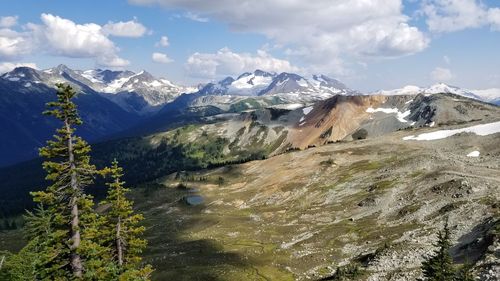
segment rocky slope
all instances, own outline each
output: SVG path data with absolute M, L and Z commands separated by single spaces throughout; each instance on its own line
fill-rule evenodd
M 156 267 L 154 278 L 160 280 L 317 280 L 331 276 L 339 265 L 359 263 L 363 273 L 360 280 L 416 280 L 421 275 L 420 262 L 433 248 L 432 244 L 445 219 L 449 218 L 453 234 L 453 255 L 455 262 L 462 263 L 467 259 L 476 263 L 475 274 L 483 280 L 495 280 L 500 273 L 499 257 L 500 107 L 460 96 L 446 93 L 390 96 L 338 96 L 295 109 L 269 108 L 233 113 L 222 113 L 201 117 L 189 126 L 183 125 L 152 135 L 111 141 L 93 146 L 93 159 L 99 167 L 116 157 L 125 168 L 128 183 L 137 187 L 133 194 L 138 206 L 146 215 L 150 245 L 145 258 Z M 11 202 L 23 206 L 18 200 L 25 194 L 44 183 L 31 184 L 33 180 L 43 174 L 34 174 L 33 166 L 20 166 L 0 171 L 1 205 L 7 209 Z M 0 247 L 11 249 L 11 236 L 0 235 Z M 25 181 L 14 181 L 16 176 Z
M 169 175 L 156 181 L 160 186 L 135 193 L 135 198 L 148 221 L 150 246 L 146 258 L 157 267 L 154 277 L 159 280 L 175 277 L 179 280 L 208 279 L 227 280 L 319 280 L 332 275 L 339 265 L 360 263 L 363 273 L 358 280 L 416 280 L 421 276 L 420 263 L 433 248 L 437 233 L 448 217 L 452 231 L 453 248 L 452 254 L 456 263 L 476 262 L 475 273 L 482 280 L 496 280 L 500 276 L 499 239 L 500 150 L 499 133 L 483 136 L 472 134 L 463 134 L 439 140 L 427 141 L 403 140 L 406 136 L 438 130 L 435 128 L 399 131 L 365 140 L 334 143 L 311 149 L 279 155 L 266 160 L 250 162 L 245 164 L 203 171 Z M 194 206 L 185 205 L 183 198 L 201 195 L 204 203 Z M 471 151 L 480 151 L 480 157 L 468 157 Z M 186 190 L 176 188 L 180 181 L 187 186 Z M 438 129 L 450 129 L 448 125 Z

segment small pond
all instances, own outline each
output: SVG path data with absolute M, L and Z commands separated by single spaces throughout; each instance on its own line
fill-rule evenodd
M 186 203 L 187 205 L 194 206 L 199 205 L 204 203 L 204 199 L 202 196 L 198 195 L 188 195 L 190 196 L 185 196 L 182 198 L 182 202 Z

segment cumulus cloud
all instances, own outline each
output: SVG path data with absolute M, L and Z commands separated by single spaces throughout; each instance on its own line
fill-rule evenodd
M 81 24 L 77 24 L 70 20 L 49 14 L 41 14 L 42 25 L 30 24 L 27 25 L 31 32 L 36 45 L 42 47 L 47 53 L 69 57 L 80 58 L 94 58 L 99 65 L 113 67 L 122 67 L 130 64 L 127 60 L 120 58 L 117 54 L 119 49 L 104 33 L 101 26 L 93 23 Z
M 170 44 L 169 40 L 167 36 L 163 36 L 159 39 L 161 40 L 154 45 L 157 47 L 168 47 Z
M 9 28 L 14 26 L 17 25 L 18 16 L 3 16 L 5 17 L 0 17 L 0 28 Z
M 38 69 L 37 65 L 34 63 L 18 63 L 2 62 L 4 63 L 0 63 L 0 74 L 2 74 L 10 71 L 18 67 L 22 67 L 22 66 Z
M 166 55 L 167 54 L 156 52 L 155 51 L 152 55 L 152 60 L 155 62 L 160 63 L 167 64 L 171 62 L 173 62 L 173 60 Z
M 429 29 L 434 32 L 452 32 L 472 28 L 476 28 L 484 26 L 490 26 L 492 30 L 499 30 L 500 24 L 500 8 L 488 8 L 482 1 L 476 0 L 425 0 L 422 5 L 422 11 L 427 17 L 426 21 Z
M 500 8 L 492 8 L 488 10 L 488 21 L 489 21 L 491 25 L 491 29 L 496 31 L 500 31 Z
M 78 24 L 70 20 L 49 14 L 41 14 L 41 24 L 29 23 L 23 26 L 23 30 L 19 32 L 11 28 L 0 28 L 0 59 L 6 61 L 11 61 L 18 60 L 24 56 L 36 52 L 75 58 L 87 58 L 94 59 L 98 65 L 109 67 L 122 67 L 128 65 L 128 61 L 118 56 L 119 48 L 108 38 L 109 34 L 105 32 L 101 26 L 94 23 Z M 12 26 L 12 20 L 6 20 L 7 24 Z
M 28 54 L 32 50 L 32 46 L 31 39 L 29 34 L 17 32 L 10 29 L 6 28 L 4 29 L 0 29 L 0 59 L 8 61 L 17 59 L 22 56 Z
M 234 53 L 227 47 L 221 49 L 215 53 L 193 53 L 188 59 L 186 65 L 186 69 L 191 76 L 205 78 L 214 78 L 219 76 L 234 75 L 240 74 L 247 71 L 252 71 L 256 69 L 261 69 L 265 71 L 278 72 L 284 71 L 287 72 L 294 72 L 299 71 L 299 68 L 292 65 L 289 61 L 275 58 L 270 55 L 266 52 L 262 50 L 257 51 L 255 55 L 248 53 Z
M 451 70 L 446 68 L 436 67 L 431 73 L 431 77 L 434 81 L 439 82 L 446 82 L 452 79 L 453 79 L 454 75 L 452 74 Z
M 409 17 L 403 14 L 402 0 L 347 0 L 287 1 L 263 0 L 258 2 L 225 0 L 128 0 L 133 3 L 145 5 L 158 4 L 175 9 L 183 9 L 201 16 L 217 19 L 227 23 L 232 30 L 239 32 L 250 32 L 263 34 L 277 44 L 286 46 L 289 54 L 297 56 L 308 64 L 319 65 L 327 65 L 331 73 L 339 71 L 342 63 L 324 64 L 329 61 L 341 61 L 340 57 L 362 57 L 366 56 L 375 57 L 391 57 L 407 55 L 422 51 L 429 45 L 429 39 L 418 28 L 409 24 Z M 330 67 L 340 67 L 334 70 Z
M 147 32 L 147 28 L 143 24 L 139 23 L 135 17 L 134 19 L 126 22 L 121 21 L 115 23 L 111 21 L 106 24 L 102 27 L 104 34 L 119 37 L 129 37 L 136 38 L 141 37 Z

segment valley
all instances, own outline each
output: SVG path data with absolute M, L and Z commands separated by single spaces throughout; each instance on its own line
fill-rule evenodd
M 404 131 L 377 138 L 352 142 L 342 142 L 276 156 L 269 159 L 196 172 L 186 173 L 184 181 L 174 174 L 153 181 L 156 188 L 135 190 L 134 198 L 147 217 L 149 246 L 146 258 L 158 268 L 154 275 L 161 281 L 176 277 L 180 280 L 318 280 L 333 274 L 337 266 L 361 260 L 366 266 L 366 280 L 414 280 L 420 273 L 420 261 L 432 246 L 436 233 L 447 216 L 453 226 L 454 258 L 462 262 L 465 256 L 487 260 L 483 255 L 498 252 L 498 206 L 500 187 L 498 135 L 478 136 L 471 134 L 453 136 L 445 140 L 427 141 L 403 141 L 402 137 L 413 134 L 413 131 Z M 204 198 L 204 204 L 190 207 L 181 201 L 183 196 L 196 193 Z M 496 231 L 495 246 L 486 250 L 480 241 Z M 498 260 L 484 263 L 481 273 L 486 275 L 491 268 L 499 269 Z M 480 159 L 466 156 L 471 150 L 482 150 Z M 188 190 L 177 188 L 181 182 Z M 377 254 L 366 261 L 366 255 Z
M 4 1 L 0 14 L 0 281 L 500 281 L 500 54 L 500 0 L 328 0 L 306 1 L 153 0 L 53 1 Z
M 100 169 L 116 158 L 125 170 L 124 179 L 133 189 L 131 196 L 138 211 L 144 214 L 148 246 L 144 254 L 145 262 L 154 265 L 153 280 L 333 280 L 338 268 L 357 268 L 357 280 L 416 280 L 421 276 L 420 263 L 433 248 L 437 233 L 447 218 L 452 228 L 452 257 L 458 265 L 470 260 L 476 264 L 475 273 L 484 280 L 493 280 L 499 273 L 499 245 L 500 143 L 500 108 L 456 89 L 434 93 L 429 90 L 399 93 L 387 92 L 370 95 L 362 95 L 325 76 L 316 76 L 311 80 L 296 76 L 257 71 L 214 84 L 208 84 L 195 93 L 181 94 L 143 117 L 129 110 L 127 114 L 135 114 L 136 121 L 107 139 L 92 145 L 92 161 Z M 18 213 L 33 207 L 29 192 L 39 190 L 46 184 L 40 158 L 0 169 L 0 190 L 4 195 L 1 200 L 3 214 L 21 225 L 23 221 Z M 19 229 L 0 232 L 0 250 L 18 251 L 24 244 Z M 102 82 L 110 75 L 136 75 L 131 73 L 93 72 Z M 98 198 L 103 196 L 98 183 L 87 190 Z M 82 117 L 93 116 L 83 107 Z M 72 72 L 87 78 L 90 72 Z M 124 112 L 128 108 L 116 103 Z M 87 93 L 78 98 L 89 98 Z

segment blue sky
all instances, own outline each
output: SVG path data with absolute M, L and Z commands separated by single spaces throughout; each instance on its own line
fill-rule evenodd
M 24 0 L 5 3 L 0 12 L 0 71 L 6 71 L 17 65 L 28 64 L 43 69 L 63 63 L 75 69 L 106 68 L 128 69 L 138 71 L 143 69 L 181 84 L 195 84 L 259 68 L 270 71 L 286 71 L 304 74 L 323 73 L 343 81 L 352 88 L 364 91 L 398 88 L 409 84 L 423 86 L 441 82 L 471 89 L 500 88 L 500 1 L 458 0 L 373 0 L 369 1 L 347 0 L 284 1 L 278 0 L 242 1 L 222 0 L 140 0 L 72 1 Z M 160 44 L 161 37 L 168 37 L 167 44 Z

